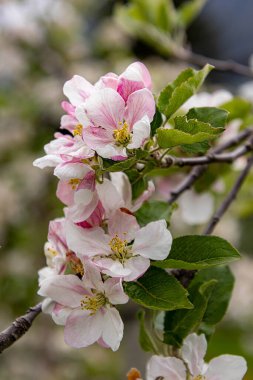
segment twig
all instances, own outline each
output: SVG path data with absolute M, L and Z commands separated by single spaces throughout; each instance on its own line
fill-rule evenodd
M 248 175 L 253 164 L 253 155 L 248 158 L 247 163 L 244 169 L 240 174 L 237 179 L 233 187 L 219 208 L 216 212 L 208 225 L 204 231 L 205 236 L 206 235 L 210 235 L 213 231 L 215 227 L 220 220 L 223 215 L 236 197 L 241 187 Z
M 207 169 L 209 167 L 206 165 L 198 165 L 200 166 L 195 166 L 179 185 L 176 189 L 171 191 L 170 195 L 171 195 L 168 201 L 170 204 L 176 201 L 182 193 L 191 188 L 194 183 L 198 180 Z M 252 128 L 247 128 L 234 137 L 213 149 L 211 152 L 215 154 L 221 153 L 223 151 L 235 145 L 236 145 L 252 134 Z
M 225 72 L 228 71 L 241 75 L 253 78 L 253 70 L 249 67 L 230 60 L 226 61 L 203 56 L 195 53 L 187 49 L 181 48 L 183 49 L 174 48 L 173 53 L 174 57 L 182 61 L 197 65 L 202 66 L 208 63 L 214 66 L 216 70 Z
M 169 156 L 165 157 L 161 167 L 180 166 L 178 167 L 189 166 L 205 165 L 216 162 L 224 163 L 230 163 L 249 152 L 249 151 L 253 150 L 253 138 L 251 138 L 243 145 L 231 152 L 218 154 L 211 152 L 205 156 L 195 157 L 177 157 Z
M 35 318 L 40 314 L 42 310 L 41 307 L 41 303 L 40 303 L 33 307 L 30 307 L 25 315 L 19 317 L 6 329 L 0 333 L 0 353 L 1 353 L 6 349 L 9 347 L 25 334 L 30 328 Z

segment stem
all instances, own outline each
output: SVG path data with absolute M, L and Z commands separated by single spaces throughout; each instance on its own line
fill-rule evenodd
M 10 326 L 0 333 L 0 353 L 4 352 L 3 351 L 9 347 L 24 335 L 30 328 L 35 318 L 41 313 L 42 309 L 42 304 L 40 303 L 32 307 L 30 307 L 25 315 L 18 317 Z
M 253 78 L 253 70 L 249 67 L 236 62 L 230 60 L 226 61 L 212 58 L 203 56 L 204 55 L 197 54 L 187 49 L 183 48 L 173 48 L 173 56 L 178 59 L 182 61 L 197 65 L 202 66 L 208 63 L 214 66 L 216 70 L 225 72 L 229 71 L 237 74 Z
M 205 236 L 206 235 L 210 235 L 211 234 L 218 223 L 231 204 L 237 196 L 238 193 L 240 189 L 247 177 L 253 164 L 253 155 L 248 158 L 247 163 L 244 169 L 240 174 L 237 179 L 233 187 L 221 205 L 216 212 L 208 225 L 204 231 Z

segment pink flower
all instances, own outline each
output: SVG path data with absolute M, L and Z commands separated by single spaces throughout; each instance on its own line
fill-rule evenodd
M 170 233 L 167 229 L 165 220 L 148 223 L 145 227 L 140 228 L 134 216 L 119 210 L 112 215 L 108 222 L 108 233 L 99 227 L 88 229 L 84 229 L 77 226 L 70 222 L 66 227 L 66 233 L 68 245 L 77 255 L 81 259 L 90 258 L 100 269 L 104 273 L 112 277 L 120 277 L 127 281 L 131 281 L 137 279 L 147 270 L 150 265 L 150 259 L 157 260 L 163 260 L 168 256 L 172 242 L 172 238 Z
M 161 377 L 165 380 L 242 380 L 247 370 L 247 365 L 245 359 L 239 356 L 231 355 L 222 355 L 213 359 L 207 365 L 204 361 L 204 357 L 207 349 L 207 343 L 204 334 L 198 335 L 194 333 L 188 336 L 184 341 L 181 351 L 182 360 L 176 358 L 170 357 L 153 356 L 148 363 L 147 370 L 147 380 L 154 380 Z
M 65 325 L 64 335 L 66 344 L 76 348 L 86 347 L 96 342 L 104 346 L 109 347 L 115 352 L 118 348 L 123 335 L 123 323 L 119 314 L 114 305 L 127 303 L 128 298 L 123 291 L 121 280 L 115 279 L 109 279 L 103 281 L 99 272 L 89 265 L 83 280 L 74 275 L 60 275 L 48 278 L 41 285 L 39 292 L 40 295 L 48 297 L 56 303 L 50 309 L 55 323 Z
M 76 109 L 76 117 L 83 126 L 83 138 L 89 147 L 97 152 L 101 156 L 105 158 L 112 158 L 117 160 L 124 159 L 127 155 L 127 149 L 135 149 L 141 147 L 145 141 L 150 137 L 150 122 L 152 121 L 155 111 L 155 102 L 152 93 L 146 88 L 136 91 L 130 94 L 126 103 L 117 91 L 110 88 L 105 88 L 96 91 L 87 99 L 85 103 Z

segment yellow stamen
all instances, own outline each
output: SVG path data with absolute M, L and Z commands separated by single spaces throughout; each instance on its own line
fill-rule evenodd
M 73 135 L 75 136 L 80 135 L 78 136 L 82 136 L 82 132 L 83 128 L 82 124 L 77 124 L 74 130 L 73 131 Z
M 127 241 L 119 238 L 118 235 L 115 235 L 115 237 L 113 237 L 109 243 L 110 248 L 113 253 L 111 256 L 111 257 L 113 260 L 117 260 L 123 263 L 131 256 L 131 251 L 127 246 Z
M 77 178 L 73 178 L 69 180 L 68 183 L 70 186 L 71 184 L 72 190 L 76 190 L 81 181 L 82 180 Z
M 130 142 L 131 136 L 129 131 L 129 127 L 127 123 L 125 121 L 124 123 L 120 122 L 119 124 L 120 128 L 113 131 L 113 136 L 116 141 L 117 144 L 120 145 L 126 145 Z
M 90 315 L 92 315 L 96 314 L 97 311 L 106 304 L 107 300 L 104 294 L 102 293 L 98 293 L 93 296 L 89 296 L 87 294 L 81 301 L 81 309 L 85 310 L 89 310 L 91 312 Z

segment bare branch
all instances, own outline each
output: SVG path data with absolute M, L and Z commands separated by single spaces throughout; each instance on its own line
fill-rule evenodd
M 248 175 L 253 164 L 253 155 L 248 158 L 247 163 L 244 169 L 240 174 L 237 179 L 233 187 L 219 208 L 214 215 L 204 232 L 205 235 L 210 235 L 213 231 L 219 221 L 233 201 L 236 197 L 240 189 Z
M 35 318 L 40 314 L 42 310 L 41 306 L 42 304 L 40 303 L 33 307 L 30 307 L 25 315 L 19 317 L 6 329 L 0 333 L 0 353 L 1 353 L 6 349 L 9 347 L 25 334 L 30 328 Z
M 168 201 L 170 204 L 176 201 L 182 193 L 191 188 L 193 185 L 202 175 L 207 169 L 209 165 L 198 165 L 200 166 L 195 166 L 179 185 L 176 189 L 171 191 L 170 195 L 171 195 Z M 247 128 L 234 137 L 213 149 L 211 152 L 213 154 L 218 154 L 231 147 L 238 144 L 246 138 L 250 136 L 252 133 L 252 128 Z
M 253 78 L 253 70 L 248 66 L 243 65 L 231 60 L 225 61 L 227 60 L 221 60 L 203 56 L 195 53 L 189 50 L 190 49 L 178 48 L 177 47 L 173 49 L 173 54 L 176 59 L 196 65 L 203 66 L 208 63 L 214 66 L 216 70 L 226 72 L 231 72 L 248 77 Z

